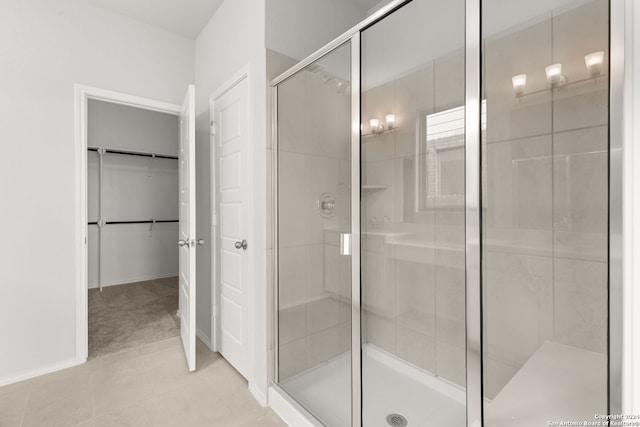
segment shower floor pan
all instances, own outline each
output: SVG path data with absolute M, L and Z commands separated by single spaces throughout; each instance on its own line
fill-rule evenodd
M 392 425 L 386 419 L 391 415 L 397 414 L 406 418 L 408 427 L 459 427 L 465 424 L 465 393 L 461 388 L 427 373 L 371 345 L 364 345 L 363 350 L 363 425 L 370 427 L 388 427 Z M 318 367 L 300 374 L 282 383 L 284 389 L 328 427 L 347 427 L 351 425 L 350 407 L 351 403 L 351 388 L 350 384 L 351 360 L 349 354 L 344 354 Z
M 599 421 L 593 416 L 607 413 L 607 357 L 603 354 L 552 342 L 545 342 L 531 357 L 486 407 L 485 412 L 485 423 L 487 427 L 521 427 L 546 426 L 551 421 L 577 422 L 582 421 Z

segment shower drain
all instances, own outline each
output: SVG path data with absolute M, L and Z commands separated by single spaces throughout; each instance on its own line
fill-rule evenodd
M 386 418 L 387 423 L 391 426 L 396 427 L 405 427 L 409 424 L 408 423 L 407 419 L 403 415 L 395 413 L 391 413 L 393 414 L 389 414 Z

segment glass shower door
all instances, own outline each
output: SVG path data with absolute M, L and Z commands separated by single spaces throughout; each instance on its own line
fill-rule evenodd
M 278 261 L 278 287 L 277 372 L 279 385 L 326 426 L 351 426 L 351 258 L 340 244 L 342 235 L 349 234 L 351 229 L 351 72 L 350 43 L 346 43 L 293 75 L 278 85 L 277 100 L 278 133 L 277 137 L 278 223 L 277 245 Z
M 486 128 L 483 133 L 484 173 L 483 181 L 484 231 L 483 243 L 484 259 L 483 301 L 484 311 L 484 371 L 485 425 L 499 427 L 524 427 L 598 421 L 594 414 L 607 414 L 608 266 L 608 116 L 609 1 L 605 0 L 531 2 L 527 0 L 509 1 L 485 0 L 483 13 L 484 65 L 484 97 L 487 111 Z
M 412 1 L 362 32 L 361 139 L 361 168 L 362 368 L 363 426 L 432 426 L 461 427 L 466 425 L 465 340 L 465 238 L 464 169 L 465 135 L 464 84 L 465 2 L 460 0 L 438 2 Z

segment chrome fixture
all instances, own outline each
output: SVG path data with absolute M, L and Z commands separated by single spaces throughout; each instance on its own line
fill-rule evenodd
M 335 209 L 336 205 L 335 196 L 329 193 L 323 193 L 317 201 L 317 209 L 320 215 L 324 218 L 332 218 L 335 214 Z

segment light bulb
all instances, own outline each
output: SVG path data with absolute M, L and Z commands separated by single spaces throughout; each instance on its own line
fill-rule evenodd
M 545 67 L 545 71 L 548 83 L 552 86 L 559 84 L 563 82 L 562 69 L 562 64 L 558 63 L 554 64 Z
M 519 97 L 523 95 L 526 84 L 527 76 L 526 74 L 520 74 L 512 77 L 512 82 L 516 97 Z
M 388 129 L 392 129 L 394 128 L 395 120 L 395 115 L 393 114 L 387 114 L 385 117 L 386 122 L 387 126 Z
M 378 119 L 370 119 L 370 124 L 371 132 L 375 133 L 376 132 L 378 131 L 379 121 Z
M 593 77 L 597 76 L 601 74 L 604 56 L 604 51 L 594 52 L 589 54 L 585 56 L 585 64 L 587 69 Z

